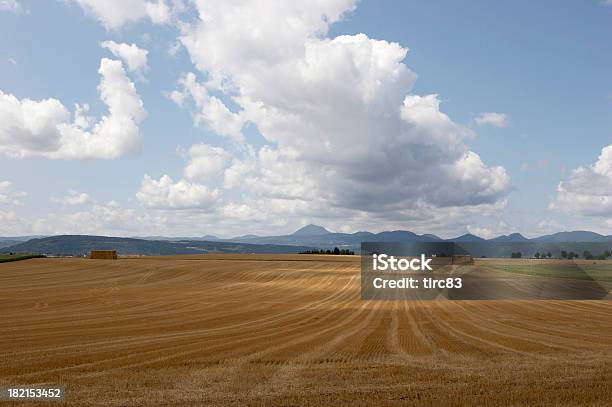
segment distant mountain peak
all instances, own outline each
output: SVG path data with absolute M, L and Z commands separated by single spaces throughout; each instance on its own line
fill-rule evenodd
M 299 229 L 295 232 L 292 234 L 295 236 L 315 236 L 329 234 L 331 233 L 323 227 L 318 225 L 310 224 Z
M 516 232 L 508 235 L 503 235 L 490 239 L 489 240 L 493 242 L 503 242 L 510 243 L 527 242 L 530 240 L 526 238 L 521 234 L 517 232 Z
M 480 237 L 473 234 L 468 233 L 451 239 L 447 239 L 447 241 L 456 242 L 479 242 L 484 241 L 484 239 Z

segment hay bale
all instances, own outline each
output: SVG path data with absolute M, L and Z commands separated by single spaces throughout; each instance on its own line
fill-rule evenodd
M 107 259 L 116 260 L 117 258 L 117 251 L 115 250 L 92 250 L 90 253 L 90 259 Z

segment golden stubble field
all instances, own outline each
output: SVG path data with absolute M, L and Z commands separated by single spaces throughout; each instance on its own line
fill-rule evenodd
M 61 259 L 37 259 L 0 264 L 0 385 L 65 385 L 68 405 L 157 406 L 222 405 L 345 405 L 358 406 L 401 405 L 446 406 L 458 405 L 511 406 L 609 406 L 612 402 L 612 301 L 362 301 L 359 296 L 359 263 L 357 257 L 323 256 L 212 255 L 115 260 Z

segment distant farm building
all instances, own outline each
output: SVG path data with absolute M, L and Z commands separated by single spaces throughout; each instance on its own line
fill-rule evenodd
M 90 259 L 110 259 L 114 260 L 117 259 L 117 251 L 115 250 L 92 250 L 90 253 Z

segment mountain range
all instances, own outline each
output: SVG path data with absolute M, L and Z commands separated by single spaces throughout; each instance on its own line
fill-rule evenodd
M 0 237 L 0 252 L 33 253 L 41 253 L 59 255 L 83 255 L 94 249 L 116 249 L 121 254 L 158 255 L 208 253 L 212 252 L 233 253 L 295 253 L 316 248 L 327 249 L 337 247 L 359 251 L 361 242 L 456 242 L 474 255 L 480 256 L 501 257 L 508 256 L 515 251 L 521 251 L 524 255 L 529 256 L 537 252 L 551 252 L 556 255 L 562 250 L 581 253 L 586 249 L 598 254 L 612 248 L 612 237 L 588 231 L 561 232 L 529 239 L 518 233 L 504 235 L 489 239 L 484 239 L 472 234 L 466 234 L 448 239 L 444 239 L 432 234 L 418 234 L 404 230 L 386 231 L 378 233 L 363 231 L 352 233 L 341 233 L 331 232 L 321 226 L 309 224 L 288 235 L 270 236 L 246 235 L 225 239 L 210 235 L 199 237 L 169 237 L 157 236 L 130 238 L 78 235 L 67 235 L 44 237 L 35 236 L 9 237 Z
M 448 239 L 444 239 L 432 234 L 425 234 L 419 235 L 412 232 L 403 230 L 387 231 L 376 233 L 364 231 L 352 233 L 339 233 L 331 232 L 321 226 L 309 224 L 289 235 L 271 236 L 264 236 L 248 235 L 221 240 L 228 241 L 250 243 L 296 244 L 313 245 L 354 245 L 363 241 L 408 242 L 434 242 L 441 241 L 462 243 L 473 242 L 522 243 L 526 242 L 545 243 L 601 242 L 612 241 L 612 235 L 606 236 L 594 232 L 584 231 L 560 232 L 529 239 L 518 233 L 503 235 L 489 239 L 485 239 L 470 233 Z

